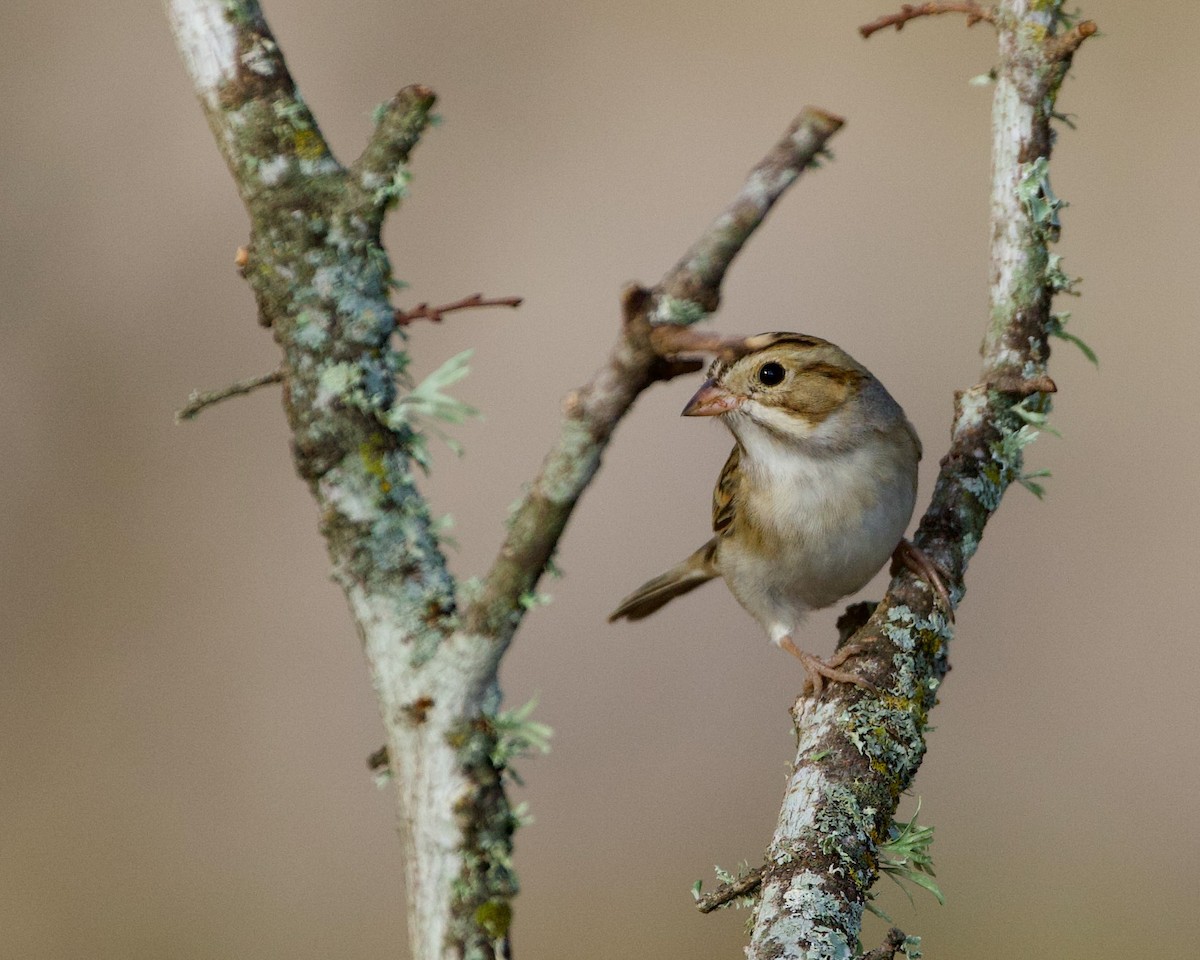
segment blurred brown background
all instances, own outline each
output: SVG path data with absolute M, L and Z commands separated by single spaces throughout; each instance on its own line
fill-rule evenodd
M 292 473 L 277 395 L 266 389 L 177 428 L 171 416 L 193 387 L 214 387 L 272 368 L 277 354 L 232 263 L 247 224 L 154 2 L 52 6 L 9 0 L 0 9 L 2 257 L 0 683 L 0 953 L 6 958 L 384 958 L 404 955 L 392 794 L 374 788 L 363 760 L 382 741 L 367 676 L 342 598 L 330 583 L 310 497 Z M 471 345 L 475 369 L 458 392 L 487 417 L 458 431 L 466 457 L 440 450 L 428 494 L 458 520 L 457 572 L 479 573 L 497 546 L 503 515 L 553 436 L 560 396 L 588 375 L 613 338 L 622 283 L 657 279 L 727 199 L 801 106 L 812 102 L 849 117 L 831 163 L 791 192 L 730 275 L 720 329 L 798 329 L 833 339 L 875 370 L 904 404 L 926 440 L 925 495 L 945 444 L 953 389 L 973 382 L 986 307 L 989 93 L 966 82 L 994 63 L 990 31 L 946 17 L 862 42 L 855 26 L 896 5 L 881 2 L 438 2 L 275 0 L 266 10 L 306 96 L 343 159 L 362 147 L 374 105 L 412 80 L 435 87 L 445 121 L 417 151 L 412 198 L 389 225 L 403 305 L 476 292 L 525 295 L 521 311 L 466 314 L 412 330 L 418 373 Z M 1193 947 L 1200 932 L 1200 830 L 1197 815 L 1200 649 L 1186 606 L 1195 592 L 1198 177 L 1196 3 L 1087 1 L 1105 35 L 1084 45 L 1060 103 L 1080 124 L 1060 137 L 1053 186 L 1070 202 L 1060 253 L 1085 280 L 1071 327 L 1101 354 L 1099 372 L 1066 344 L 1054 356 L 1056 437 L 1042 437 L 1028 461 L 1054 471 L 1045 503 L 1013 489 L 974 561 L 931 747 L 917 783 L 947 905 L 884 885 L 881 904 L 937 958 L 1117 958 Z M 539 696 L 538 717 L 556 728 L 554 753 L 523 764 L 536 824 L 519 835 L 518 957 L 738 957 L 745 914 L 695 915 L 687 889 L 716 863 L 758 862 L 773 826 L 792 744 L 786 713 L 801 675 L 717 585 L 636 626 L 603 623 L 615 600 L 705 538 L 709 491 L 730 444 L 721 430 L 676 417 L 694 381 L 654 388 L 625 424 L 566 536 L 553 605 L 532 614 L 503 674 L 510 704 Z M 805 633 L 810 649 L 832 650 L 831 611 Z

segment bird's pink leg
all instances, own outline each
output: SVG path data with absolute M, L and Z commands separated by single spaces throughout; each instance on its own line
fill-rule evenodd
M 823 660 L 798 648 L 790 636 L 785 636 L 778 641 L 779 646 L 800 660 L 806 672 L 806 679 L 802 694 L 806 696 L 811 695 L 814 699 L 820 697 L 826 680 L 833 682 L 853 684 L 878 695 L 878 688 L 871 682 L 860 676 L 837 669 L 849 658 L 865 651 L 866 647 L 859 644 L 852 644 L 841 648 L 834 656 L 827 660 Z

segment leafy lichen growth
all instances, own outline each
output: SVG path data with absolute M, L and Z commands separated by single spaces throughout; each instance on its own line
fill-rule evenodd
M 934 896 L 938 903 L 944 905 L 945 899 L 939 886 L 934 879 L 933 860 L 930 850 L 933 842 L 934 828 L 917 825 L 916 820 L 920 810 L 920 801 L 910 820 L 904 823 L 893 821 L 889 829 L 888 836 L 878 847 L 878 862 L 880 871 L 908 892 L 901 881 L 906 881 L 925 889 Z
M 536 704 L 533 700 L 518 709 L 483 714 L 457 728 L 449 740 L 471 787 L 456 803 L 456 813 L 464 836 L 462 850 L 463 869 L 455 882 L 452 939 L 461 944 L 463 957 L 487 957 L 493 941 L 505 939 L 512 919 L 512 901 L 520 889 L 512 860 L 513 836 L 518 827 L 530 821 L 526 807 L 512 807 L 502 787 L 506 776 L 520 783 L 511 761 L 534 752 L 547 752 L 551 728 L 529 719 Z
M 793 876 L 781 896 L 782 904 L 765 902 L 761 905 L 759 922 L 768 924 L 767 945 L 775 950 L 774 956 L 799 960 L 850 960 L 856 953 L 844 930 L 860 928 L 862 909 L 858 904 L 844 904 L 824 888 L 824 878 L 811 871 L 801 871 Z
M 697 323 L 709 317 L 709 311 L 694 301 L 664 295 L 659 299 L 655 312 L 655 322 L 689 325 Z

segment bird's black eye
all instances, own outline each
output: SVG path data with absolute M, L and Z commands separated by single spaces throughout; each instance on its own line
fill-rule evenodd
M 766 386 L 774 386 L 780 384 L 783 380 L 785 376 L 785 369 L 779 362 L 769 362 L 762 365 L 759 369 L 757 375 L 759 382 Z

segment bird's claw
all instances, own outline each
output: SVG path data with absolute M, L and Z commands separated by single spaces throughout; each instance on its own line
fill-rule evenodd
M 800 660 L 806 672 L 805 684 L 800 695 L 816 699 L 820 697 L 826 680 L 831 682 L 853 684 L 876 695 L 880 692 L 875 685 L 861 676 L 838 669 L 846 660 L 867 650 L 867 646 L 860 644 L 851 644 L 843 647 L 832 657 L 827 660 L 823 660 L 798 648 L 790 637 L 784 637 L 779 645 Z
M 942 572 L 924 552 L 908 539 L 902 539 L 893 553 L 893 561 L 909 570 L 917 577 L 927 583 L 933 592 L 949 622 L 953 623 L 955 619 L 953 604 Z

